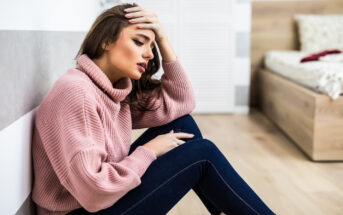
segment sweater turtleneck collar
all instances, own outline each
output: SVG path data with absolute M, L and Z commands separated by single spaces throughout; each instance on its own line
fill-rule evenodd
M 112 85 L 111 81 L 101 69 L 85 54 L 82 54 L 77 60 L 78 65 L 81 70 L 87 74 L 98 86 L 102 90 L 108 94 L 115 102 L 119 102 L 123 101 L 126 97 L 131 92 L 132 88 L 132 84 L 130 78 L 126 77 L 119 80 L 114 84 Z

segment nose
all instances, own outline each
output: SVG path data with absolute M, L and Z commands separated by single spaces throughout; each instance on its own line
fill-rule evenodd
M 152 49 L 148 48 L 146 48 L 144 52 L 144 58 L 146 58 L 150 60 L 154 58 L 154 53 L 153 55 Z

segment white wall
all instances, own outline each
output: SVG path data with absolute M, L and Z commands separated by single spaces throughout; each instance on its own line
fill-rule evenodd
M 99 0 L 26 0 L 1 0 L 0 7 L 0 30 L 36 30 L 59 31 L 87 31 L 96 17 L 100 7 Z
M 32 181 L 31 156 L 31 135 L 35 109 L 56 79 L 74 65 L 73 61 L 85 33 L 90 27 L 100 10 L 100 3 L 96 0 L 29 0 L 0 0 L 0 86 L 0 107 L 0 169 L 2 173 L 0 179 L 0 214 L 18 214 L 33 215 L 33 205 L 30 197 Z

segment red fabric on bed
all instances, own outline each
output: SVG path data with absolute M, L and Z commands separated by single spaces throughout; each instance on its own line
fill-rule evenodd
M 328 54 L 337 54 L 341 53 L 341 51 L 337 49 L 333 50 L 327 50 L 317 53 L 310 55 L 301 59 L 301 63 L 311 61 L 318 61 L 320 57 L 324 56 Z

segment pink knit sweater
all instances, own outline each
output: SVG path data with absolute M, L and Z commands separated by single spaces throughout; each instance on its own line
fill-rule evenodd
M 113 86 L 108 78 L 87 55 L 82 55 L 77 59 L 78 67 L 71 69 L 57 80 L 40 105 L 36 114 L 32 147 L 34 174 L 34 182 L 32 194 L 32 199 L 37 205 L 38 215 L 47 214 L 65 214 L 75 209 L 82 207 L 91 212 L 95 212 L 111 206 L 129 191 L 140 185 L 142 176 L 150 165 L 157 157 L 148 147 L 140 146 L 128 156 L 131 143 L 131 130 L 135 129 L 159 126 L 167 123 L 179 117 L 192 112 L 195 107 L 195 98 L 191 83 L 178 59 L 172 62 L 162 62 L 164 73 L 161 78 L 162 84 L 162 95 L 155 99 L 157 105 L 162 105 L 157 111 L 145 112 L 133 111 L 129 105 L 121 103 L 132 89 L 130 78 L 124 78 L 120 80 Z

